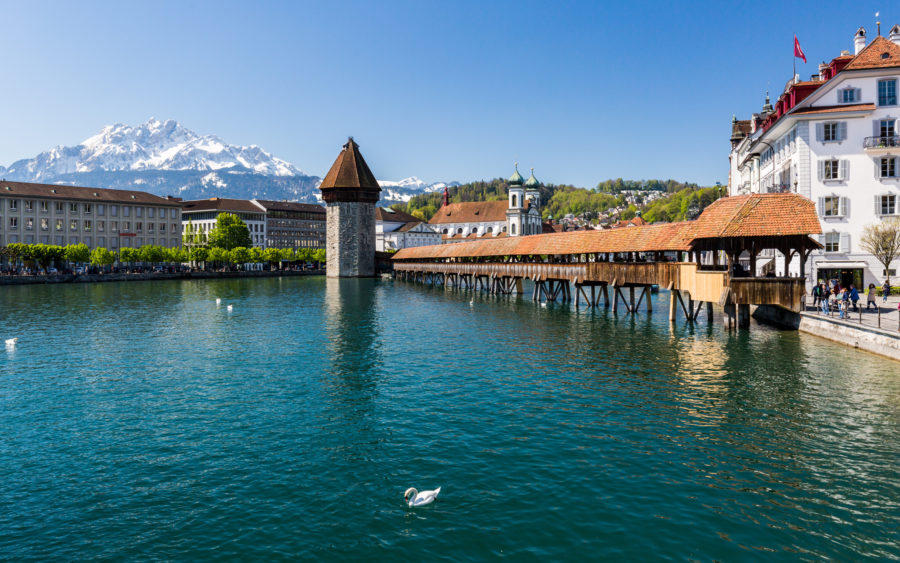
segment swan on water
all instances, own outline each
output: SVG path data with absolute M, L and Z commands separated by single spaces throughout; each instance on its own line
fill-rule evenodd
M 14 337 L 14 338 L 7 339 L 6 338 L 5 343 L 7 347 L 15 347 L 17 343 L 18 339 L 18 337 Z
M 227 307 L 227 311 L 230 312 L 234 311 L 233 310 L 233 305 L 228 305 Z
M 216 304 L 218 307 L 221 303 L 221 298 L 216 298 Z
M 404 495 L 404 499 L 408 504 L 409 507 L 417 507 L 430 504 L 435 501 L 442 488 L 438 487 L 437 489 L 433 490 L 419 492 L 414 488 L 407 489 Z

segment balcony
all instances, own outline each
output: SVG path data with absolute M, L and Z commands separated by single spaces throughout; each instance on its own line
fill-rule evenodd
M 775 184 L 762 188 L 763 193 L 792 193 L 792 186 L 789 184 Z
M 895 152 L 900 148 L 900 136 L 875 136 L 864 138 L 864 151 L 870 154 L 883 154 Z

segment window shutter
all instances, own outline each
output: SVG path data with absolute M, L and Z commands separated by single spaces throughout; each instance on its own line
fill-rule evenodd
M 818 207 L 820 216 L 825 216 L 825 199 L 824 197 L 820 197 L 819 199 L 818 197 Z
M 875 178 L 880 178 L 881 176 L 880 159 L 876 158 L 875 160 L 874 158 L 874 174 Z
M 850 233 L 840 233 L 840 251 L 844 253 L 850 253 Z
M 876 195 L 874 199 L 875 199 L 875 215 L 880 217 L 881 213 L 881 204 L 880 206 L 881 200 L 881 196 L 877 195 Z
M 822 143 L 824 139 L 824 124 L 822 123 L 816 123 L 816 140 L 820 143 Z
M 840 197 L 841 215 L 844 217 L 849 217 L 849 209 L 850 203 L 848 197 Z
M 843 180 L 849 180 L 849 160 L 841 160 L 839 165 L 840 179 Z
M 845 122 L 840 122 L 839 124 L 838 139 L 839 141 L 843 141 L 847 139 L 847 123 Z
M 875 137 L 879 137 L 880 135 L 880 125 L 879 120 L 875 120 L 872 122 L 873 128 L 873 136 Z
M 818 178 L 821 182 L 824 178 L 824 173 L 825 161 L 823 160 L 819 160 L 818 163 Z
M 853 97 L 853 101 L 856 102 L 860 102 L 861 100 L 861 90 L 860 88 L 856 88 L 852 91 L 854 92 Z

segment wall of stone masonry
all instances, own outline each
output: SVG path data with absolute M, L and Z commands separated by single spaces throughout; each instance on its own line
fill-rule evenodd
M 334 202 L 326 204 L 326 225 L 327 277 L 370 277 L 374 275 L 375 237 L 375 207 L 373 203 L 355 202 Z

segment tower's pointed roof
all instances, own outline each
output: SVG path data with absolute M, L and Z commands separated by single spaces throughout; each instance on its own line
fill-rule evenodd
M 358 188 L 380 190 L 380 186 L 359 151 L 359 145 L 350 137 L 320 185 L 320 189 L 337 188 Z
M 350 137 L 328 172 L 319 187 L 326 202 L 341 201 L 360 201 L 375 202 L 379 199 L 380 186 L 359 151 L 359 145 Z
M 519 173 L 516 162 L 515 167 L 515 171 L 513 175 L 508 179 L 508 185 L 522 185 L 524 180 L 523 176 Z
M 525 181 L 524 186 L 527 188 L 537 188 L 540 186 L 540 182 L 535 178 L 533 171 L 533 167 L 531 170 L 531 176 Z

